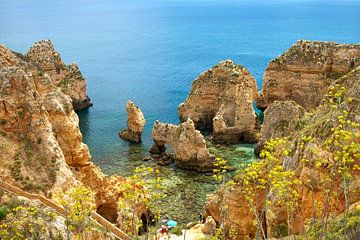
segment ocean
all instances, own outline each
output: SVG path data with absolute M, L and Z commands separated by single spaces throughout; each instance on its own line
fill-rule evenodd
M 262 78 L 268 62 L 283 52 L 299 39 L 333 41 L 341 43 L 360 43 L 360 1 L 309 1 L 279 1 L 256 0 L 252 1 L 190 0 L 155 1 L 137 0 L 64 0 L 60 1 L 0 0 L 0 42 L 13 50 L 24 53 L 33 43 L 42 39 L 51 39 L 55 47 L 60 52 L 65 63 L 77 62 L 87 81 L 87 89 L 94 106 L 79 113 L 80 124 L 85 143 L 89 146 L 93 161 L 109 174 L 130 175 L 134 166 L 140 166 L 142 157 L 146 155 L 152 143 L 151 130 L 155 120 L 178 124 L 177 107 L 188 95 L 192 82 L 199 74 L 222 60 L 233 59 L 236 63 L 244 65 L 255 77 L 261 89 Z M 142 144 L 130 144 L 118 138 L 119 130 L 126 127 L 127 116 L 124 105 L 128 99 L 133 101 L 143 110 L 147 123 L 144 130 Z M 187 180 L 196 181 L 200 174 L 170 168 L 173 173 L 168 181 L 176 187 L 176 183 L 189 186 Z M 204 199 L 204 194 L 212 189 L 213 184 L 209 182 L 208 189 L 200 196 L 196 197 L 197 190 L 192 189 L 188 196 L 196 194 L 194 198 Z M 195 199 L 194 204 L 203 205 Z M 182 203 L 187 206 L 188 199 Z M 203 180 L 197 182 L 203 186 Z M 185 197 L 179 196 L 180 201 Z

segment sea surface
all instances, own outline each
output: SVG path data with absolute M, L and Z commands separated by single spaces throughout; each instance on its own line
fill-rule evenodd
M 360 1 L 352 0 L 347 1 L 333 0 L 324 1 L 298 0 L 287 1 L 249 0 L 245 1 L 209 0 L 170 0 L 166 1 L 126 0 L 46 0 L 0 0 L 0 42 L 13 50 L 25 53 L 33 43 L 42 39 L 51 39 L 57 49 L 66 63 L 77 62 L 87 81 L 87 89 L 94 106 L 79 113 L 81 130 L 84 138 L 90 149 L 93 161 L 109 174 L 130 175 L 134 167 L 142 164 L 141 158 L 147 155 L 152 142 L 151 129 L 155 120 L 177 124 L 178 120 L 177 106 L 187 98 L 192 82 L 199 74 L 222 60 L 233 59 L 236 63 L 244 65 L 255 77 L 261 89 L 262 77 L 268 62 L 283 52 L 299 39 L 334 41 L 341 43 L 360 43 Z M 163 168 L 164 176 L 173 189 L 167 200 L 166 212 L 176 219 L 178 212 L 183 214 L 180 220 L 184 222 L 194 219 L 201 210 L 206 193 L 211 192 L 216 187 L 209 174 L 205 175 L 177 169 L 173 166 Z M 147 123 L 144 130 L 142 144 L 130 144 L 118 138 L 119 130 L 126 127 L 125 103 L 129 98 L 143 110 Z M 218 150 L 228 157 L 240 161 L 251 159 L 252 145 L 238 145 L 231 147 L 219 147 Z M 193 210 L 191 215 L 185 213 L 189 210 Z M 234 155 L 229 157 L 229 151 Z

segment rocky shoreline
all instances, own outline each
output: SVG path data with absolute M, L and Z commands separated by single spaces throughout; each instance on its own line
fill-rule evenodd
M 300 195 L 298 201 L 300 206 L 291 226 L 293 233 L 301 234 L 306 220 L 312 218 L 311 199 L 324 203 L 322 196 L 327 192 L 318 184 L 308 185 L 307 180 L 312 177 L 321 178 L 326 167 L 315 169 L 303 161 L 313 162 L 330 155 L 329 151 L 321 148 L 330 137 L 337 123 L 334 119 L 344 113 L 349 122 L 356 124 L 360 122 L 360 44 L 339 44 L 330 42 L 298 41 L 287 51 L 270 62 L 265 72 L 262 91 L 258 92 L 255 79 L 246 68 L 229 60 L 222 61 L 195 79 L 188 97 L 178 108 L 180 124 L 176 125 L 155 121 L 152 132 L 153 146 L 150 151 L 154 160 L 164 165 L 175 161 L 176 167 L 210 173 L 214 169 L 215 160 L 200 130 L 211 130 L 211 140 L 216 143 L 226 145 L 241 143 L 257 143 L 256 152 L 259 156 L 269 139 L 287 137 L 288 153 L 279 157 L 282 168 L 293 171 L 295 177 L 303 183 L 295 189 Z M 33 45 L 25 55 L 13 52 L 0 44 L 0 104 L 1 180 L 23 189 L 50 197 L 55 193 L 81 183 L 95 192 L 96 211 L 114 223 L 120 224 L 117 209 L 118 200 L 124 195 L 119 186 L 126 184 L 127 179 L 119 176 L 106 176 L 92 163 L 88 147 L 83 143 L 76 112 L 92 106 L 86 91 L 86 82 L 76 64 L 65 65 L 50 40 L 43 40 Z M 239 175 L 230 185 L 225 184 L 208 199 L 205 211 L 210 223 L 203 225 L 206 233 L 214 233 L 214 223 L 228 234 L 231 228 L 236 228 L 236 239 L 255 236 L 254 215 L 250 210 L 244 194 L 244 179 Z M 141 109 L 129 100 L 126 106 L 128 117 L 127 128 L 118 133 L 120 137 L 131 142 L 139 143 L 146 121 Z M 277 220 L 275 226 L 269 226 L 269 235 L 276 226 L 288 223 L 282 206 L 278 206 L 272 213 Z M 341 182 L 334 182 L 333 189 L 341 199 L 346 197 L 341 189 Z M 150 213 L 144 206 L 138 206 L 136 213 L 138 218 Z M 264 122 L 262 126 L 255 110 L 255 103 L 258 109 L 264 110 Z M 360 195 L 354 193 L 348 203 L 359 204 Z M 340 205 L 330 213 L 337 215 L 344 211 L 346 206 Z M 166 143 L 173 147 L 174 155 L 166 154 Z M 359 143 L 358 128 L 354 127 L 355 142 Z M 353 171 L 354 179 L 360 177 L 359 172 Z M 228 217 L 224 218 L 222 213 L 226 207 Z M 259 196 L 266 195 L 260 190 Z M 267 201 L 275 201 L 274 197 Z

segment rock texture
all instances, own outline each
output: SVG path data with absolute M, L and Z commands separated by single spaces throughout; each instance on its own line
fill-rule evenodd
M 320 104 L 322 98 L 326 92 L 328 87 L 334 80 L 356 68 L 360 63 L 360 44 L 338 44 L 333 42 L 301 41 L 297 42 L 289 49 L 284 53 L 270 62 L 265 72 L 262 92 L 257 99 L 257 108 L 264 109 L 274 101 L 293 100 L 303 107 L 308 110 L 313 109 Z
M 191 119 L 187 119 L 187 121 L 179 125 L 173 125 L 156 121 L 153 127 L 152 136 L 154 144 L 150 152 L 160 156 L 166 151 L 165 144 L 170 144 L 174 152 L 176 165 L 181 168 L 192 169 L 199 171 L 211 171 L 214 163 L 214 156 L 211 155 L 208 150 L 204 138 L 199 131 L 195 129 L 194 123 Z
M 64 190 L 78 184 L 83 184 L 92 189 L 95 195 L 96 204 L 99 211 L 110 220 L 116 219 L 117 200 L 122 194 L 117 186 L 127 180 L 118 176 L 107 177 L 92 163 L 88 148 L 82 141 L 82 137 L 79 127 L 79 120 L 73 109 L 71 98 L 58 87 L 51 74 L 57 74 L 49 70 L 54 59 L 58 59 L 56 54 L 49 54 L 55 58 L 48 60 L 49 67 L 45 61 L 42 66 L 22 55 L 11 51 L 4 46 L 0 45 L 0 173 L 0 180 L 19 187 L 28 191 L 44 194 L 51 198 L 52 193 Z M 44 59 L 43 52 L 39 52 L 40 56 L 36 56 L 36 51 L 30 51 L 31 59 Z M 46 71 L 41 67 L 45 67 Z
M 259 154 L 265 142 L 271 138 L 281 138 L 289 136 L 293 132 L 300 129 L 300 125 L 299 121 L 303 118 L 306 113 L 306 110 L 295 102 L 293 101 L 276 101 L 271 104 L 266 109 L 264 113 L 264 122 L 261 131 L 261 137 L 255 149 L 255 153 Z
M 292 101 L 280 102 L 275 102 L 269 106 L 265 112 L 265 122 L 262 134 L 263 139 L 288 136 L 287 148 L 289 149 L 289 154 L 282 154 L 281 162 L 284 169 L 294 171 L 295 177 L 302 182 L 295 188 L 299 194 L 298 203 L 299 208 L 295 215 L 291 226 L 295 233 L 303 233 L 305 222 L 313 218 L 317 213 L 313 213 L 312 200 L 324 207 L 326 193 L 329 188 L 324 182 L 329 166 L 325 164 L 315 167 L 316 161 L 320 159 L 328 159 L 329 162 L 333 162 L 332 156 L 323 146 L 324 142 L 332 135 L 332 128 L 339 126 L 338 115 L 348 112 L 348 119 L 360 124 L 360 66 L 334 81 L 328 89 L 319 106 L 312 112 L 306 114 L 304 109 Z M 207 200 L 205 216 L 211 216 L 220 224 L 227 224 L 236 228 L 238 234 L 237 239 L 243 239 L 247 237 L 254 238 L 256 234 L 253 223 L 254 219 L 246 200 L 246 196 L 241 192 L 244 188 L 244 181 L 239 174 L 234 179 L 234 183 L 226 185 L 219 190 Z M 330 216 L 335 216 L 345 211 L 345 197 L 341 178 L 333 178 L 331 204 L 329 208 Z M 276 232 L 276 227 L 280 225 L 287 226 L 286 206 L 281 205 L 273 208 L 272 213 L 273 224 L 267 226 L 268 232 L 272 237 Z M 360 173 L 350 167 L 352 176 L 351 188 L 352 193 L 348 203 L 352 205 L 360 200 Z M 330 103 L 336 89 L 343 90 L 344 94 L 340 103 L 335 108 Z M 355 136 L 360 132 L 359 127 L 351 128 L 354 134 L 354 142 L 360 143 L 360 138 Z M 261 201 L 265 193 L 262 189 L 257 194 L 258 206 L 263 206 Z M 276 201 L 277 195 L 268 197 L 271 202 Z M 226 209 L 228 218 L 223 218 L 221 213 Z M 309 141 L 303 139 L 304 136 L 314 138 Z M 360 164 L 360 159 L 355 156 L 355 163 Z M 261 209 L 256 209 L 260 213 Z
M 227 60 L 220 63 L 203 73 L 193 82 L 190 94 L 184 103 L 180 104 L 178 111 L 182 123 L 191 117 L 197 129 L 213 129 L 213 137 L 216 142 L 229 143 L 237 143 L 241 141 L 252 142 L 256 141 L 257 118 L 253 106 L 254 101 L 257 95 L 257 88 L 256 81 L 246 69 L 230 60 Z
M 92 105 L 90 102 L 90 98 L 86 94 L 86 82 L 80 71 L 79 67 L 75 62 L 67 66 L 61 58 L 59 53 L 55 50 L 53 45 L 50 40 L 43 40 L 36 43 L 30 48 L 28 52 L 24 57 L 28 60 L 30 60 L 37 64 L 40 72 L 47 73 L 51 78 L 55 85 L 61 88 L 62 91 L 67 95 L 71 97 L 74 111 L 78 111 L 87 108 Z
M 211 235 L 215 234 L 216 230 L 216 223 L 214 219 L 212 218 L 214 217 L 208 216 L 206 219 L 205 223 L 203 225 L 202 232 L 206 235 Z
M 124 139 L 128 140 L 132 142 L 137 142 L 137 143 L 141 142 L 141 139 L 142 131 L 146 123 L 144 116 L 140 108 L 134 104 L 134 103 L 129 100 L 128 99 L 126 106 L 126 110 L 128 115 L 127 128 L 128 129 L 124 129 L 119 132 L 119 136 Z

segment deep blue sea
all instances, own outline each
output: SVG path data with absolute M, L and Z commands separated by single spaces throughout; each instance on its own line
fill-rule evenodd
M 151 143 L 151 128 L 156 119 L 171 123 L 178 123 L 177 106 L 185 100 L 193 81 L 199 74 L 222 60 L 230 58 L 249 69 L 256 78 L 260 89 L 264 71 L 269 61 L 283 52 L 299 39 L 334 41 L 341 43 L 360 43 L 360 0 L 345 1 L 337 0 L 318 1 L 304 0 L 293 1 L 267 0 L 238 1 L 216 0 L 172 0 L 164 1 L 128 0 L 33 0 L 0 0 L 0 42 L 13 50 L 25 53 L 34 42 L 43 39 L 51 39 L 66 63 L 77 62 L 87 81 L 88 94 L 95 105 L 88 110 L 79 113 L 81 128 L 85 141 L 89 146 L 94 161 L 107 173 L 129 174 L 132 167 L 138 165 L 142 155 L 146 155 Z M 143 136 L 143 145 L 130 144 L 118 139 L 118 131 L 126 126 L 125 105 L 128 98 L 134 101 L 143 111 L 147 121 Z

